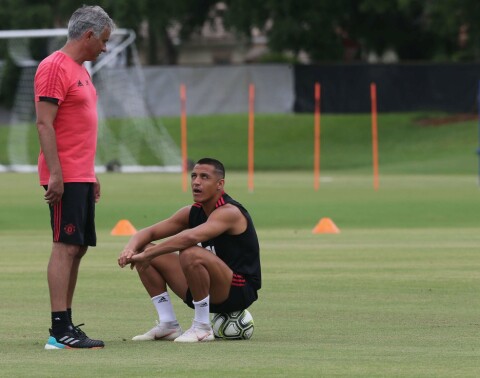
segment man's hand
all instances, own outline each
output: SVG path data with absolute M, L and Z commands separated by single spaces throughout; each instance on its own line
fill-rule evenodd
M 100 199 L 101 195 L 100 182 L 97 176 L 96 177 L 96 181 L 94 184 L 94 193 L 95 203 L 98 203 Z
M 132 258 L 136 253 L 134 250 L 127 248 L 123 250 L 118 259 L 118 265 L 122 268 L 129 264 L 132 270 L 135 264 L 132 260 Z
M 150 256 L 148 253 L 149 247 L 142 252 L 132 256 L 131 260 L 132 268 L 134 267 L 132 266 L 136 266 L 138 271 L 143 271 L 149 267 L 151 259 L 149 256 Z
M 131 248 L 125 247 L 118 259 L 118 265 L 122 268 L 129 264 L 132 270 L 136 264 L 139 270 L 143 270 L 150 265 L 150 261 L 152 258 L 148 254 L 144 253 L 156 245 L 152 243 L 148 243 L 145 247 L 142 247 L 138 250 L 134 250 Z
M 49 181 L 48 185 L 47 190 L 44 195 L 44 198 L 47 203 L 51 205 L 54 205 L 60 202 L 63 195 L 64 189 L 64 185 L 62 176 L 58 178 L 54 175 L 51 175 Z

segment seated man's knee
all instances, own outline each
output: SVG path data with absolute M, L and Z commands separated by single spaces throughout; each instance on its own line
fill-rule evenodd
M 180 252 L 179 256 L 181 265 L 184 266 L 194 265 L 199 264 L 203 261 L 202 256 L 203 258 L 202 253 L 207 251 L 202 248 L 197 246 L 193 246 L 185 249 L 181 251 Z

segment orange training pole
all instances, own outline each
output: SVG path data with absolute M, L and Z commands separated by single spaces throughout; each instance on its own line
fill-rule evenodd
M 249 84 L 249 121 L 248 144 L 248 188 L 251 193 L 254 189 L 254 108 L 255 92 L 255 88 L 254 84 Z
M 314 122 L 314 190 L 318 190 L 320 185 L 320 106 L 321 90 L 321 86 L 317 81 L 314 88 L 315 103 Z
M 187 169 L 188 169 L 187 158 L 187 129 L 186 106 L 186 88 L 184 84 L 181 84 L 180 87 L 181 113 L 181 138 L 182 160 L 182 188 L 185 193 L 187 191 L 188 183 L 188 177 L 187 179 L 188 174 Z
M 371 102 L 372 124 L 372 142 L 373 164 L 373 181 L 374 189 L 378 191 L 379 185 L 378 158 L 378 143 L 377 110 L 377 101 L 376 84 L 372 82 L 370 86 L 371 98 Z

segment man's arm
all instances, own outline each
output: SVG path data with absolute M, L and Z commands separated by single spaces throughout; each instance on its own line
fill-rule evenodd
M 37 117 L 36 124 L 41 148 L 45 158 L 46 163 L 50 173 L 50 177 L 47 190 L 44 197 L 48 204 L 55 204 L 60 201 L 64 191 L 63 176 L 58 154 L 55 131 L 53 125 L 58 109 L 58 105 L 47 101 L 40 101 L 36 103 L 36 109 Z
M 154 241 L 162 239 L 179 233 L 188 227 L 189 214 L 191 206 L 187 206 L 178 211 L 169 218 L 155 224 L 146 228 L 142 229 L 133 235 L 118 258 L 118 264 L 122 268 L 132 262 L 131 259 L 134 255 L 143 251 L 147 245 Z
M 157 256 L 164 254 L 182 250 L 200 243 L 214 238 L 224 233 L 238 234 L 244 231 L 247 226 L 247 221 L 239 209 L 232 205 L 225 205 L 212 213 L 206 222 L 194 228 L 186 229 L 155 245 L 149 246 L 141 253 L 131 257 L 131 262 L 138 262 L 147 263 Z

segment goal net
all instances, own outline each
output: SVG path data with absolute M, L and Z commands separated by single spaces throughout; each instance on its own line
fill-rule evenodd
M 133 31 L 124 29 L 116 29 L 107 45 L 107 51 L 94 63 L 86 62 L 98 94 L 98 108 L 99 122 L 96 172 L 109 171 L 134 172 L 156 171 L 181 172 L 181 152 L 161 120 L 150 111 L 146 100 L 145 81 L 135 45 L 135 35 Z M 33 79 L 40 60 L 38 50 L 43 51 L 43 57 L 62 47 L 66 41 L 67 29 L 0 31 L 0 89 L 9 88 L 7 95 L 2 94 L 3 103 L 0 102 L 0 171 L 35 172 L 39 149 L 35 120 Z M 12 76 L 15 81 L 12 86 Z

